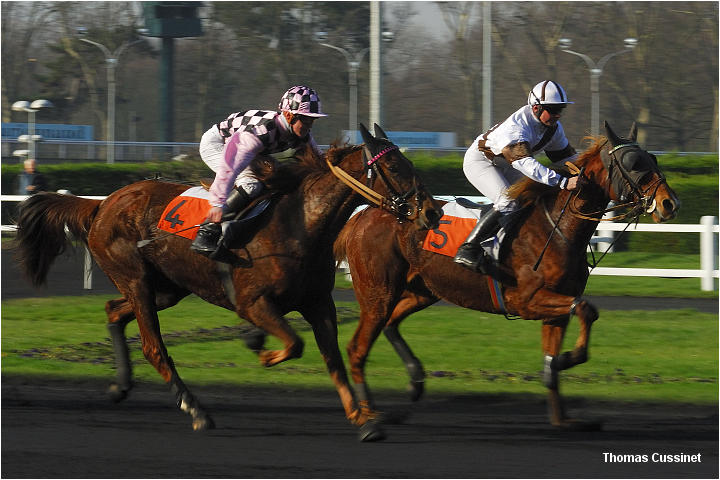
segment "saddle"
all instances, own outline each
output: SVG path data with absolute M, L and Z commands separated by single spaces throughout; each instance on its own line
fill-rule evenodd
M 270 206 L 272 199 L 272 193 L 267 192 L 252 200 L 248 206 L 237 213 L 232 220 L 222 221 L 222 235 L 219 244 L 227 249 L 240 248 L 249 238 L 249 233 L 253 233 L 253 222 Z M 200 186 L 208 192 L 214 180 L 209 178 L 200 179 Z
M 193 240 L 197 236 L 198 228 L 205 220 L 209 207 L 207 185 L 206 181 L 201 181 L 201 186 L 192 187 L 170 201 L 161 216 L 157 226 L 158 229 Z M 250 202 L 248 206 L 237 213 L 232 219 L 222 222 L 222 246 L 229 249 L 241 247 L 255 232 L 255 223 L 269 207 L 272 202 L 273 192 L 266 192 Z
M 443 215 L 437 228 L 428 232 L 423 243 L 423 249 L 451 257 L 455 256 L 459 247 L 465 240 L 480 218 L 491 209 L 492 205 L 476 203 L 461 197 L 459 197 L 443 206 Z M 502 217 L 500 221 L 501 227 L 495 236 L 491 237 L 483 242 L 482 246 L 489 255 L 499 262 L 504 252 L 504 238 L 521 224 L 527 210 L 524 208 Z
M 234 249 L 242 247 L 252 236 L 256 232 L 257 221 L 268 208 L 271 204 L 274 196 L 272 192 L 267 192 L 252 200 L 250 204 L 244 209 L 237 213 L 234 219 L 222 222 L 222 233 L 220 241 L 220 246 L 229 249 Z

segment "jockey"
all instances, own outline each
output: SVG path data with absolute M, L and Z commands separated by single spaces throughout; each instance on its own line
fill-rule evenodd
M 454 259 L 455 263 L 480 273 L 486 273 L 486 265 L 493 260 L 488 257 L 480 245 L 499 230 L 501 217 L 518 209 L 515 203 L 505 193 L 510 186 L 525 177 L 560 189 L 573 190 L 579 188 L 578 177 L 565 177 L 539 163 L 532 155 L 543 150 L 552 162 L 572 161 L 578 156 L 570 144 L 559 121 L 563 110 L 570 103 L 563 88 L 549 79 L 539 83 L 530 91 L 527 104 L 519 109 L 503 122 L 477 137 L 464 156 L 463 170 L 469 182 L 494 203 L 493 207 L 478 222 L 458 251 Z
M 208 223 L 200 227 L 198 234 L 191 246 L 192 250 L 209 257 L 217 248 L 221 232 L 220 221 L 229 214 L 237 212 L 248 205 L 252 199 L 259 195 L 263 187 L 262 183 L 254 177 L 249 164 L 257 155 L 278 153 L 290 149 L 297 149 L 308 144 L 318 155 L 322 155 L 310 132 L 315 118 L 328 116 L 322 112 L 320 99 L 314 90 L 305 86 L 294 86 L 283 95 L 278 107 L 279 111 L 249 110 L 232 114 L 225 120 L 213 126 L 202 135 L 199 148 L 201 159 L 217 174 L 211 187 L 209 200 L 210 206 L 206 219 Z

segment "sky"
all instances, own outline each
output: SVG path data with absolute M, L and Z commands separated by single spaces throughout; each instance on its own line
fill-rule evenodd
M 417 13 L 412 19 L 412 23 L 425 30 L 438 39 L 450 35 L 450 33 L 443 20 L 440 10 L 435 1 L 424 1 L 418 1 L 408 2 Z M 386 8 L 384 14 L 388 16 L 389 22 L 392 17 L 390 12 L 390 8 Z M 389 1 L 384 3 L 392 4 L 397 2 Z

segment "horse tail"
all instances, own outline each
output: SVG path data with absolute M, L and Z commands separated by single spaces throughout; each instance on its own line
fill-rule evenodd
M 15 256 L 22 269 L 35 287 L 45 284 L 49 269 L 56 257 L 65 251 L 70 239 L 66 234 L 66 230 L 74 237 L 87 245 L 89 231 L 102 201 L 48 192 L 43 192 L 30 197 L 19 205 L 19 217 L 17 221 L 16 250 Z

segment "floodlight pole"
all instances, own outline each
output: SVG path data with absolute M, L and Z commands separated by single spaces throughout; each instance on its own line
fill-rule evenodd
M 357 143 L 356 133 L 358 121 L 357 120 L 357 103 L 358 95 L 357 74 L 361 61 L 370 48 L 367 48 L 355 53 L 354 57 L 350 52 L 340 47 L 325 43 L 320 43 L 320 45 L 336 50 L 343 54 L 347 62 L 349 91 L 349 102 L 348 127 L 351 138 L 349 138 L 350 143 Z
M 581 57 L 586 63 L 589 69 L 590 74 L 591 92 L 591 136 L 599 136 L 599 126 L 600 122 L 599 118 L 600 102 L 600 76 L 602 75 L 604 66 L 612 57 L 632 51 L 637 46 L 637 39 L 632 38 L 628 38 L 624 41 L 626 49 L 605 55 L 601 60 L 596 63 L 587 55 L 570 50 L 569 47 L 573 44 L 570 38 L 561 38 L 558 42 L 559 46 L 563 52 L 575 55 Z
M 125 42 L 113 52 L 111 53 L 109 49 L 100 43 L 84 38 L 79 38 L 80 41 L 96 46 L 103 52 L 106 60 L 108 89 L 107 102 L 107 131 L 106 135 L 107 141 L 107 164 L 113 164 L 115 159 L 115 99 L 116 91 L 115 70 L 120 56 L 126 48 L 142 41 L 142 38 L 131 42 Z

